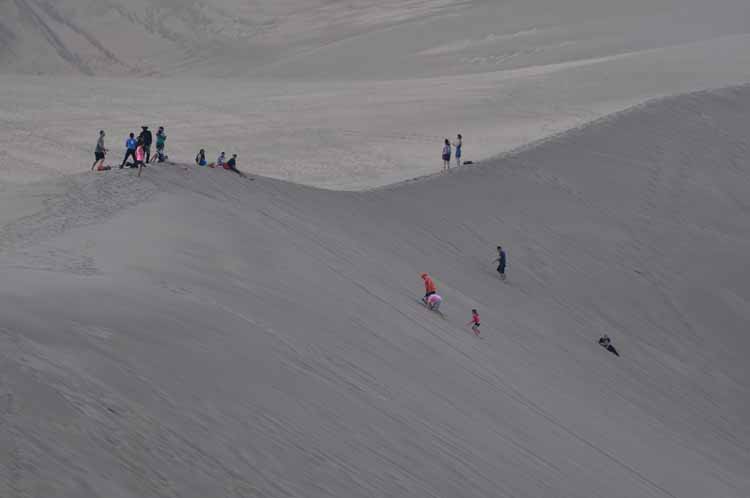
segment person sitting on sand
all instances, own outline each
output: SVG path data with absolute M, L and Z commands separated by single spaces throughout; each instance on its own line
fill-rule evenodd
M 223 168 L 226 161 L 226 157 L 225 152 L 221 152 L 215 163 L 210 163 L 208 166 L 212 168 Z
M 619 353 L 616 349 L 611 343 L 611 339 L 605 334 L 599 339 L 598 343 L 607 350 L 613 354 L 619 357 Z
M 228 170 L 232 171 L 243 177 L 245 176 L 245 174 L 239 171 L 236 166 L 237 158 L 237 154 L 233 154 L 231 158 L 225 163 L 224 168 Z
M 195 161 L 197 166 L 206 166 L 207 164 L 205 151 L 204 149 L 200 149 L 200 150 L 196 156 Z

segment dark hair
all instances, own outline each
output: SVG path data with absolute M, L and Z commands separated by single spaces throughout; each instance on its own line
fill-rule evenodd
M 129 134 L 130 138 L 134 138 L 134 133 L 130 132 L 132 133 Z
M 478 311 L 476 309 L 472 309 L 472 312 L 475 313 Z
M 446 138 L 444 142 L 447 146 L 449 143 L 450 143 L 448 139 Z
M 460 139 L 463 137 L 461 136 L 463 135 L 459 134 L 456 136 Z

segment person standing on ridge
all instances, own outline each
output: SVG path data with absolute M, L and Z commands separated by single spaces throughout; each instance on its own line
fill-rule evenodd
M 152 133 L 148 128 L 148 126 L 142 126 L 142 131 L 139 136 L 139 141 L 142 145 L 144 150 L 145 156 L 145 163 L 149 163 L 150 159 L 150 154 L 151 146 L 153 141 L 153 137 Z
M 501 246 L 497 247 L 498 254 L 498 258 L 493 261 L 498 263 L 497 271 L 500 274 L 500 278 L 504 281 L 506 278 L 506 267 L 507 257 L 506 253 Z
M 104 141 L 105 134 L 104 130 L 100 130 L 98 139 L 95 148 L 95 160 L 91 168 L 92 172 L 98 165 L 99 167 L 103 166 L 107 150 L 105 146 Z
M 443 168 L 443 172 L 450 170 L 451 150 L 451 146 L 449 140 L 446 138 L 444 141 L 444 145 L 442 150 Z
M 435 283 L 428 273 L 422 273 L 421 276 L 424 282 L 425 286 L 425 294 L 423 299 L 426 303 L 429 297 L 437 292 Z
M 163 126 L 160 126 L 157 132 L 156 137 L 156 148 L 157 162 L 161 163 L 165 161 L 166 157 L 164 154 L 165 144 L 167 137 Z
M 455 143 L 454 142 L 455 153 L 456 165 L 457 167 L 461 166 L 462 146 L 462 136 L 461 134 L 457 134 L 457 139 Z
M 472 326 L 472 330 L 477 337 L 480 333 L 479 329 L 480 325 L 480 318 L 476 309 L 472 309 L 472 316 L 471 320 L 467 323 L 467 325 L 471 324 Z
M 137 141 L 135 138 L 134 133 L 130 133 L 129 137 L 126 141 L 126 153 L 122 163 L 120 166 L 120 169 L 123 169 L 126 164 L 128 159 L 132 157 L 135 166 L 136 160 L 135 154 L 137 147 Z
M 138 172 L 137 176 L 140 177 L 144 166 L 145 153 L 145 149 L 143 143 L 139 140 L 135 155 L 136 163 L 138 167 Z

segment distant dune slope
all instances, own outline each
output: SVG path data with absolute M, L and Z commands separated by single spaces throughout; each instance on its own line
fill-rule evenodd
M 750 381 L 747 364 L 750 317 L 750 174 L 747 169 L 750 86 L 666 98 L 613 116 L 478 167 L 367 192 L 330 192 L 263 178 L 241 180 L 228 172 L 175 165 L 150 167 L 139 180 L 129 171 L 75 176 L 3 190 L 0 201 L 0 435 L 0 496 L 117 497 L 472 497 L 744 498 L 750 495 Z M 432 272 L 445 299 L 443 320 L 419 305 L 422 271 Z M 509 281 L 500 282 L 490 260 L 498 242 L 509 250 Z M 475 338 L 465 325 L 472 307 L 482 315 L 482 339 Z M 602 332 L 611 335 L 622 356 L 618 359 L 595 344 Z
M 182 1 L 178 0 L 5 0 L 0 3 L 0 71 L 38 74 L 59 73 L 151 75 L 180 72 L 217 57 L 221 62 L 210 66 L 219 73 L 236 72 L 238 67 L 245 73 L 254 64 L 266 62 L 278 55 L 293 53 L 298 46 L 317 47 L 373 28 L 416 18 L 461 3 L 454 0 L 367 1 L 339 2 L 327 0 L 298 1 L 258 0 L 250 2 L 235 0 Z
M 749 32 L 750 7 L 744 0 L 657 0 L 624 2 L 617 0 L 512 0 L 503 2 L 456 0 L 248 0 L 4 0 L 0 2 L 0 71 L 37 74 L 68 73 L 111 75 L 195 74 L 221 76 L 247 74 L 304 78 L 386 78 L 482 72 L 588 58 L 676 45 Z

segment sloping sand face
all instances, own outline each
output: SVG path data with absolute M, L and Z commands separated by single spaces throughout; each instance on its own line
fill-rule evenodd
M 265 178 L 241 179 L 227 172 L 183 166 L 153 166 L 138 180 L 130 171 L 75 176 L 4 190 L 1 200 L 0 257 L 5 283 L 0 289 L 0 381 L 1 495 L 78 497 L 215 496 L 647 497 L 746 497 L 750 492 L 749 376 L 747 372 L 750 228 L 746 122 L 750 116 L 750 87 L 743 87 L 667 99 L 631 110 L 501 159 L 446 175 L 367 192 L 328 192 Z M 432 273 L 445 300 L 445 320 L 418 305 L 423 270 Z M 509 251 L 509 281 L 499 281 L 491 263 L 497 243 Z M 466 325 L 473 307 L 482 315 L 482 339 L 475 338 Z M 616 358 L 595 343 L 605 332 L 623 356 Z
M 750 82 L 750 4 L 743 0 L 669 0 L 647 1 L 593 0 L 466 2 L 449 0 L 263 1 L 215 0 L 200 2 L 95 0 L 19 0 L 0 4 L 0 180 L 25 181 L 80 172 L 90 166 L 98 130 L 108 131 L 112 165 L 122 160 L 126 135 L 143 125 L 167 127 L 170 158 L 190 162 L 200 147 L 214 157 L 223 150 L 237 152 L 244 164 L 260 174 L 321 187 L 351 190 L 384 185 L 438 170 L 442 140 L 464 134 L 464 160 L 482 160 L 651 98 Z

